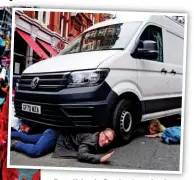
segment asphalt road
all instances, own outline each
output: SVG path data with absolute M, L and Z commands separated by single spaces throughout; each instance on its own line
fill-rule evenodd
M 179 171 L 180 149 L 180 145 L 167 145 L 163 143 L 157 138 L 145 138 L 143 134 L 138 132 L 142 132 L 142 129 L 146 128 L 148 124 L 143 124 L 139 129 L 136 136 L 129 144 L 114 148 L 109 151 L 115 150 L 114 156 L 105 164 L 95 164 L 81 163 L 74 159 L 56 159 L 51 157 L 52 153 L 49 154 L 43 157 L 37 158 L 36 159 L 30 158 L 22 154 L 15 152 L 11 151 L 10 165 L 27 166 L 37 166 L 58 167 L 65 167 L 88 168 L 102 168 L 111 169 L 140 170 L 156 170 L 175 171 Z M 169 120 L 165 120 L 163 124 L 167 126 L 179 125 L 181 121 Z

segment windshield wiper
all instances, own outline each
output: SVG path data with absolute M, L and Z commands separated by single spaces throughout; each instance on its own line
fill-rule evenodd
M 103 49 L 99 49 L 102 50 L 124 50 L 124 48 L 101 48 Z
M 110 48 L 112 49 L 108 48 L 103 48 L 101 49 L 95 50 L 83 51 L 71 52 L 65 53 L 62 55 L 68 54 L 72 54 L 84 52 L 90 52 L 95 51 L 108 50 L 124 50 L 124 48 Z

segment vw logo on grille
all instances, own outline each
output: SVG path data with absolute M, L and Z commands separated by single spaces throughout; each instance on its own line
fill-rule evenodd
M 39 77 L 36 77 L 32 79 L 31 84 L 31 88 L 34 89 L 37 87 L 40 79 Z

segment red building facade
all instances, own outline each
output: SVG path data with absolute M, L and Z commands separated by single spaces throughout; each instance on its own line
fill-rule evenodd
M 89 13 L 63 12 L 48 12 L 50 13 L 43 11 L 44 12 L 36 11 L 24 11 L 24 15 L 25 14 L 33 19 L 36 19 L 43 22 L 43 24 L 45 20 L 49 22 L 45 26 L 50 29 L 50 30 L 59 34 L 63 37 L 69 42 L 71 41 L 82 32 L 94 24 L 104 21 L 111 18 L 111 14 L 95 13 Z

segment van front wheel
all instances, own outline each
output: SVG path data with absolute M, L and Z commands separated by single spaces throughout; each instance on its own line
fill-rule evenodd
M 123 142 L 128 142 L 131 138 L 133 130 L 134 124 L 134 114 L 131 106 L 132 102 L 132 101 L 125 99 L 123 99 L 119 101 L 119 102 L 116 106 L 115 110 L 113 114 L 113 127 L 115 131 L 117 138 Z

